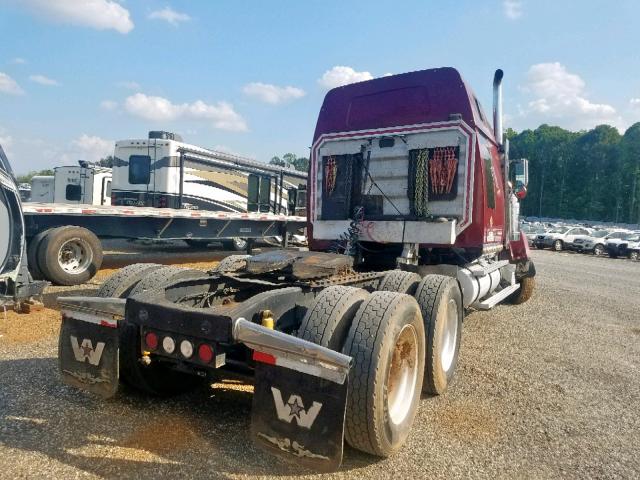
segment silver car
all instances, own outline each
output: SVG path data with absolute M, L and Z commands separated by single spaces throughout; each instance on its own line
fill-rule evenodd
M 556 251 L 561 251 L 563 250 L 573 243 L 574 239 L 578 236 L 591 235 L 591 230 L 584 227 L 555 227 L 545 234 L 541 234 L 537 235 L 534 241 L 534 245 L 538 248 L 551 248 Z
M 584 235 L 576 236 L 569 248 L 575 251 L 585 253 L 593 253 L 599 256 L 605 254 L 605 245 L 608 237 L 617 232 L 612 232 L 608 230 L 597 230 L 588 235 Z

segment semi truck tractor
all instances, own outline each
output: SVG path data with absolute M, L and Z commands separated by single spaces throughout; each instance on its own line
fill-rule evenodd
M 141 263 L 125 267 L 103 283 L 96 296 L 59 298 L 63 317 L 59 341 L 59 367 L 65 383 L 107 398 L 116 395 L 122 382 L 153 396 L 181 393 L 229 371 L 244 373 L 254 384 L 250 437 L 266 451 L 309 468 L 328 472 L 341 466 L 345 441 L 354 448 L 382 458 L 391 455 L 404 445 L 425 392 L 430 395 L 444 394 L 455 376 L 465 315 L 474 310 L 491 308 L 501 302 L 520 304 L 533 294 L 535 272 L 525 235 L 518 230 L 518 201 L 527 193 L 527 160 L 510 161 L 502 126 L 502 70 L 495 72 L 493 126 L 469 86 L 454 68 L 438 68 L 386 77 L 336 88 L 327 93 L 321 108 L 313 140 L 307 190 L 309 251 L 281 250 L 227 257 L 209 272 Z

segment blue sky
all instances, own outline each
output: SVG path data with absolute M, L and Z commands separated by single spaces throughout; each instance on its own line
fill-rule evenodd
M 0 140 L 18 173 L 75 162 L 79 158 L 94 160 L 112 152 L 115 139 L 144 138 L 149 129 L 178 131 L 189 143 L 231 151 L 263 160 L 288 152 L 306 156 L 324 94 L 330 86 L 396 73 L 441 66 L 455 66 L 471 84 L 488 112 L 491 107 L 491 82 L 494 68 L 504 68 L 506 125 L 519 130 L 548 123 L 579 130 L 607 122 L 623 130 L 640 118 L 639 2 L 631 0 L 608 1 L 584 0 L 503 0 L 440 2 L 423 0 L 281 1 L 31 0 L 0 0 Z

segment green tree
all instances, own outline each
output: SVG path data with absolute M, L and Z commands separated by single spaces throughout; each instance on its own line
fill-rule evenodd
M 50 176 L 54 175 L 54 171 L 51 169 L 43 169 L 45 170 L 35 171 L 30 171 L 29 173 L 21 175 L 18 175 L 17 178 L 18 183 L 30 183 L 32 178 L 37 175 Z

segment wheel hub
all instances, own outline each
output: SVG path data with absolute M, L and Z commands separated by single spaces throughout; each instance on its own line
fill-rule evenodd
M 444 371 L 448 372 L 452 366 L 455 355 L 458 335 L 458 308 L 454 299 L 450 299 L 447 305 L 442 346 L 441 351 L 441 364 Z
M 418 340 L 417 333 L 413 325 L 406 324 L 397 336 L 387 379 L 387 407 L 390 419 L 396 425 L 402 423 L 409 413 L 415 393 L 418 375 Z
M 93 254 L 91 249 L 84 240 L 77 238 L 73 238 L 64 243 L 60 248 L 58 254 L 58 262 L 63 271 L 70 274 L 80 274 L 87 270 L 93 259 Z

